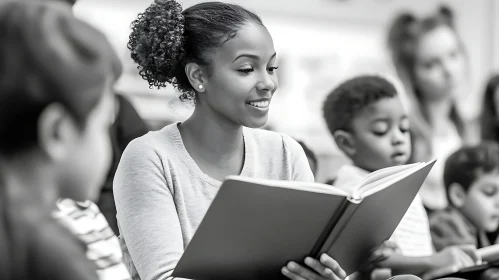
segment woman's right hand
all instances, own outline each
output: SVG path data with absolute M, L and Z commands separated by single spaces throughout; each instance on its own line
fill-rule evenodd
M 319 260 L 314 259 L 309 257 L 305 258 L 305 263 L 309 268 L 302 266 L 295 262 L 289 262 L 286 266 L 282 268 L 282 274 L 290 279 L 295 280 L 340 280 L 345 279 L 347 275 L 337 262 L 328 255 L 326 254 L 322 254 Z
M 436 277 L 443 276 L 451 273 L 456 272 L 463 268 L 473 266 L 481 261 L 476 251 L 476 247 L 472 245 L 465 245 L 461 246 L 456 246 L 448 247 L 430 257 L 430 269 L 423 275 L 423 279 L 432 279 Z

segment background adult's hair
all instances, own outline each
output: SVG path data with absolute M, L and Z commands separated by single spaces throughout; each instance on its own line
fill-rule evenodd
M 482 112 L 480 117 L 481 135 L 482 140 L 489 140 L 499 142 L 499 135 L 498 130 L 499 126 L 498 117 L 498 112 L 496 107 L 495 94 L 499 87 L 499 74 L 493 74 L 489 79 L 486 86 L 483 99 Z
M 132 59 L 138 64 L 139 74 L 149 83 L 150 87 L 165 87 L 167 83 L 171 84 L 181 92 L 180 100 L 195 100 L 196 96 L 185 72 L 185 67 L 187 63 L 193 62 L 209 68 L 210 62 L 210 52 L 219 47 L 235 36 L 242 25 L 248 22 L 253 22 L 263 25 L 261 19 L 255 14 L 238 5 L 219 2 L 206 2 L 195 5 L 184 10 L 178 2 L 171 0 L 156 0 L 132 22 L 132 31 L 129 37 L 128 47 L 131 52 Z
M 45 2 L 57 2 L 66 4 L 70 6 L 71 7 L 73 7 L 76 3 L 79 0 L 40 0 L 38 1 Z
M 0 154 L 10 156 L 35 146 L 38 141 L 38 119 L 40 114 L 49 104 L 56 103 L 62 104 L 82 130 L 85 126 L 87 117 L 100 100 L 106 86 L 121 74 L 121 64 L 116 54 L 104 35 L 89 25 L 74 18 L 70 12 L 62 12 L 43 2 L 24 0 L 26 1 L 10 1 L 0 5 Z

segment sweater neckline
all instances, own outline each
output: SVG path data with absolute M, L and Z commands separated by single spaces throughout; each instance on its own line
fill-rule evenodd
M 217 187 L 221 186 L 222 182 L 214 178 L 203 172 L 196 162 L 191 156 L 185 147 L 182 137 L 178 128 L 181 123 L 180 121 L 173 124 L 172 134 L 175 144 L 180 151 L 182 156 L 188 163 L 188 164 L 194 168 L 194 172 L 200 176 L 203 180 L 213 186 Z M 236 175 L 248 177 L 250 173 L 250 169 L 251 163 L 250 157 L 252 153 L 252 148 L 248 140 L 248 134 L 245 128 L 243 128 L 244 154 L 244 159 L 243 166 L 241 172 Z

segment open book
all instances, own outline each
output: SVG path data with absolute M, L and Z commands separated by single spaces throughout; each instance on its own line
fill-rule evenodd
M 196 232 L 173 272 L 173 276 L 200 280 L 223 279 L 285 279 L 280 270 L 289 261 L 294 261 L 302 264 L 306 255 L 317 258 L 323 253 L 327 253 L 335 259 L 349 275 L 364 266 L 372 251 L 391 236 L 412 202 L 433 165 L 435 161 L 386 168 L 372 173 L 350 192 L 324 184 L 256 179 L 233 176 L 226 178 Z

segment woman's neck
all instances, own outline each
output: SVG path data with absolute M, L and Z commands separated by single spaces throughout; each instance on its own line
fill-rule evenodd
M 220 162 L 239 154 L 244 151 L 243 128 L 241 125 L 229 122 L 223 117 L 214 113 L 201 106 L 196 106 L 193 115 L 180 125 L 179 129 L 183 139 L 185 146 L 196 147 L 204 152 L 200 155 L 212 161 Z
M 452 108 L 452 103 L 450 99 L 441 99 L 439 100 L 434 100 L 423 103 L 425 113 L 428 122 L 433 129 L 437 129 L 442 126 L 444 126 L 448 124 L 450 120 L 450 115 Z

